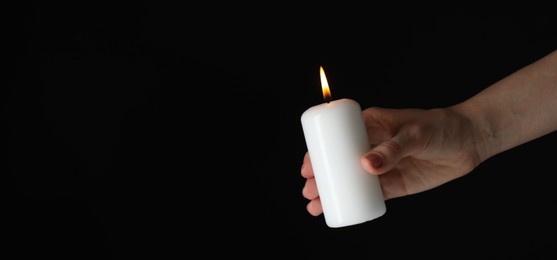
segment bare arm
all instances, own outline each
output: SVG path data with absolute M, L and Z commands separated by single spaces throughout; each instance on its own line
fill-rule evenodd
M 400 197 L 428 190 L 469 173 L 482 162 L 497 154 L 557 130 L 557 50 L 535 62 L 513 73 L 459 104 L 447 108 L 429 109 L 400 109 L 370 108 L 363 111 L 370 142 L 373 148 L 362 156 L 362 165 L 366 171 L 379 176 L 385 199 Z M 301 173 L 307 180 L 303 193 L 309 199 L 308 210 L 313 215 L 321 214 L 321 207 L 309 159 L 306 155 Z
M 521 69 L 501 80 L 469 99 L 450 108 L 452 110 L 461 114 L 470 120 L 474 126 L 477 143 L 477 150 L 481 162 L 497 154 L 557 130 L 557 51 L 554 51 L 541 59 Z

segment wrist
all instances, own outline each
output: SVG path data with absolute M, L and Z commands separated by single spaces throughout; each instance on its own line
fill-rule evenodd
M 462 132 L 461 137 L 470 139 L 469 143 L 472 147 L 471 151 L 473 160 L 476 166 L 494 155 L 492 147 L 493 142 L 492 142 L 494 134 L 492 125 L 488 119 L 478 108 L 477 106 L 465 103 L 461 103 L 445 108 L 460 122 L 459 127 Z

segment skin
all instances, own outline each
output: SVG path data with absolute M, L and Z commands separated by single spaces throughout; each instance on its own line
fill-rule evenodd
M 449 107 L 432 109 L 390 109 L 371 107 L 362 111 L 372 149 L 362 156 L 361 162 L 364 169 L 371 174 L 378 175 L 383 191 L 385 200 L 413 194 L 428 190 L 468 174 L 484 161 L 495 155 L 557 130 L 557 50 L 537 61 L 511 74 L 463 102 Z M 306 180 L 301 194 L 308 200 L 307 211 L 315 217 L 323 213 L 310 159 L 306 151 L 300 173 Z

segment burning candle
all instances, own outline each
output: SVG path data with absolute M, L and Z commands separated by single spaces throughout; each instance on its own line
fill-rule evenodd
M 303 131 L 321 202 L 326 223 L 330 227 L 341 227 L 358 224 L 375 219 L 383 215 L 386 211 L 385 203 L 378 177 L 365 171 L 361 164 L 361 157 L 371 148 L 368 140 L 367 131 L 363 120 L 361 107 L 356 101 L 349 99 L 332 100 L 328 83 L 323 68 L 320 66 L 320 77 L 325 103 L 311 107 L 302 114 L 301 119 Z

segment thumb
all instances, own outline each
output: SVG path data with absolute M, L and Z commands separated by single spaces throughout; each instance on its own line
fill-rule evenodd
M 375 175 L 379 175 L 389 171 L 403 158 L 409 155 L 413 149 L 413 142 L 406 136 L 399 132 L 396 136 L 379 144 L 362 156 L 361 161 L 363 168 L 367 171 Z

